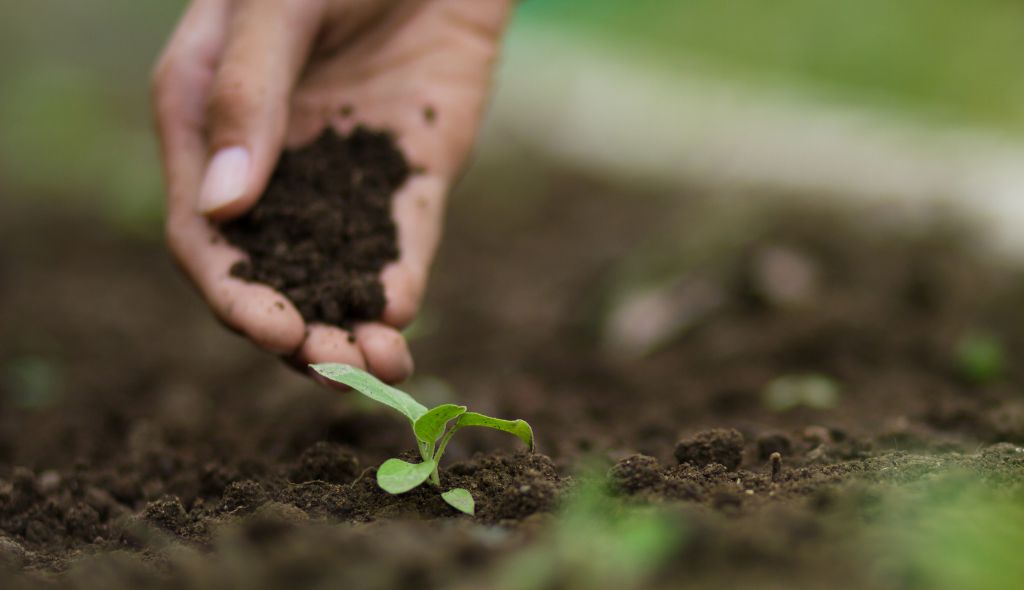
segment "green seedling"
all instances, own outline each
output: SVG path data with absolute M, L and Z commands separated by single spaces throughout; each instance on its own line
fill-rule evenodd
M 310 366 L 320 375 L 332 381 L 346 385 L 364 396 L 399 412 L 410 421 L 422 461 L 418 463 L 410 463 L 396 458 L 388 459 L 377 470 L 377 484 L 390 494 L 400 494 L 411 490 L 428 481 L 435 486 L 440 486 L 439 467 L 440 461 L 453 435 L 462 428 L 468 426 L 484 427 L 509 433 L 519 438 L 533 451 L 534 439 L 531 427 L 523 420 L 503 420 L 468 411 L 464 405 L 442 404 L 430 409 L 421 404 L 407 393 L 385 384 L 366 372 L 346 364 L 327 363 Z M 455 488 L 440 494 L 444 501 L 459 511 L 472 515 L 475 509 L 475 502 L 469 491 L 462 488 Z
M 551 527 L 533 545 L 513 554 L 494 570 L 495 579 L 481 586 L 503 590 L 538 590 L 555 588 L 595 590 L 609 588 L 624 590 L 649 587 L 651 581 L 668 562 L 688 535 L 686 522 L 680 513 L 657 506 L 639 506 L 631 505 L 610 494 L 601 477 L 593 473 L 579 473 L 580 484 L 567 498 Z
M 1005 350 L 1001 342 L 993 335 L 983 332 L 975 332 L 967 335 L 960 340 L 956 348 L 955 359 L 957 371 L 962 377 L 975 384 L 982 385 L 993 382 L 1004 374 L 1007 363 Z

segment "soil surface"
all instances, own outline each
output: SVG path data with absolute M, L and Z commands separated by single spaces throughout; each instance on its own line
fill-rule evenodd
M 229 241 L 249 254 L 249 260 L 237 263 L 231 273 L 246 280 L 265 283 L 288 296 L 306 321 L 350 327 L 354 321 L 379 319 L 387 302 L 378 275 L 384 265 L 399 258 L 396 230 L 391 214 L 392 196 L 410 175 L 410 168 L 390 134 L 358 127 L 345 138 L 328 128 L 311 145 L 283 154 L 260 201 L 247 214 L 220 227 Z
M 348 395 L 323 390 L 221 328 L 177 275 L 158 243 L 119 233 L 82 211 L 44 208 L 26 199 L 0 203 L 0 573 L 0 587 L 143 588 L 292 587 L 549 588 L 602 587 L 917 588 L 933 587 L 912 561 L 890 563 L 907 548 L 919 506 L 967 496 L 1024 503 L 1024 307 L 1024 274 L 981 255 L 964 227 L 941 218 L 913 221 L 891 210 L 829 209 L 819 199 L 797 202 L 762 195 L 758 205 L 726 206 L 693 190 L 625 190 L 566 172 L 548 172 L 542 200 L 501 198 L 491 181 L 457 198 L 423 318 L 410 334 L 419 373 L 406 387 L 427 405 L 457 401 L 485 414 L 529 420 L 538 438 L 538 454 L 528 454 L 508 435 L 467 429 L 454 438 L 442 470 L 443 485 L 470 488 L 478 504 L 475 518 L 460 515 L 428 487 L 391 497 L 374 486 L 374 466 L 414 448 L 407 424 Z M 630 537 L 614 527 L 573 533 L 556 514 L 579 504 L 589 481 L 606 489 L 614 501 L 583 520 L 600 523 L 627 509 L 661 509 L 657 522 L 679 534 L 659 544 L 666 552 L 643 576 L 622 580 L 598 569 L 620 556 L 601 554 L 605 537 Z M 630 331 L 651 314 L 677 328 L 655 339 Z M 1004 358 L 964 353 L 964 343 L 983 337 L 999 343 Z M 579 582 L 589 571 L 601 584 Z

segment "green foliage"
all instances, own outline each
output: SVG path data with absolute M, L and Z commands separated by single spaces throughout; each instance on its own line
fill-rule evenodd
M 610 495 L 596 477 L 584 476 L 584 481 L 560 513 L 551 532 L 534 546 L 515 556 L 499 572 L 500 579 L 493 585 L 504 590 L 537 590 L 554 587 L 591 590 L 609 588 L 620 590 L 643 587 L 679 546 L 685 535 L 684 520 L 677 514 L 654 507 L 631 506 Z
M 441 494 L 444 501 L 461 512 L 471 515 L 475 514 L 475 502 L 470 492 L 463 488 L 455 488 Z
M 415 464 L 392 458 L 384 462 L 379 468 L 377 474 L 378 485 L 387 492 L 393 494 L 401 494 L 417 487 L 427 480 L 431 475 L 436 467 L 434 461 L 426 461 Z
M 534 450 L 534 439 L 532 429 L 524 420 L 505 420 L 467 411 L 467 407 L 454 404 L 442 404 L 429 410 L 407 393 L 385 384 L 363 370 L 345 364 L 325 363 L 310 366 L 314 371 L 328 379 L 348 386 L 369 399 L 391 408 L 405 416 L 411 423 L 422 459 L 422 463 L 412 463 L 390 458 L 379 467 L 377 475 L 378 485 L 388 493 L 399 494 L 414 489 L 428 480 L 436 486 L 440 485 L 438 467 L 442 456 L 455 432 L 466 426 L 484 427 L 512 434 L 524 442 L 530 450 Z M 469 491 L 461 488 L 455 488 L 442 494 L 442 498 L 450 505 L 467 514 L 474 515 L 475 503 Z
M 1001 342 L 990 334 L 978 332 L 966 335 L 959 343 L 956 350 L 956 369 L 961 376 L 973 383 L 980 384 L 989 383 L 999 378 L 1003 374 L 1006 367 L 1006 356 Z
M 380 381 L 368 373 L 349 365 L 334 363 L 310 365 L 317 372 L 328 379 L 348 386 L 374 401 L 392 408 L 406 416 L 413 424 L 422 416 L 427 413 L 427 408 L 418 402 L 409 395 Z
M 525 421 L 520 419 L 513 421 L 506 420 L 489 417 L 475 412 L 467 412 L 459 418 L 456 427 L 471 426 L 478 426 L 498 430 L 512 434 L 519 438 L 533 451 L 534 446 L 534 439 L 532 429 Z
M 958 486 L 946 482 L 935 487 L 924 497 L 891 503 L 891 551 L 888 555 L 888 569 L 902 578 L 914 582 L 907 587 L 935 590 L 950 590 L 966 588 L 977 590 L 1014 590 L 1020 588 L 1024 577 L 1024 560 L 1020 557 L 1024 542 L 1024 506 L 1019 497 L 1001 494 L 986 486 L 974 486 L 974 477 L 965 473 L 963 479 L 969 483 Z
M 549 0 L 522 3 L 513 32 L 535 26 L 576 31 L 645 62 L 669 68 L 702 68 L 722 77 L 793 87 L 832 99 L 864 104 L 944 122 L 986 125 L 1003 133 L 1024 131 L 1024 77 L 1019 74 L 1019 56 L 1024 49 L 1020 25 L 1024 16 L 1024 3 L 1012 0 L 863 0 L 856 2 L 823 2 L 819 0 L 751 0 L 666 2 L 662 0 Z
M 452 404 L 443 404 L 432 409 L 415 421 L 414 426 L 414 432 L 420 442 L 432 444 L 437 442 L 444 433 L 450 420 L 466 413 L 466 407 Z

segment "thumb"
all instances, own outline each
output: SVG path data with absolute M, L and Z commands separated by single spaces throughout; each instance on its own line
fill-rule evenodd
M 273 0 L 236 0 L 225 47 L 211 87 L 207 109 L 207 138 L 211 156 L 207 164 L 196 205 L 200 213 L 214 219 L 226 219 L 239 215 L 252 206 L 262 192 L 280 153 L 288 120 L 291 91 L 308 56 L 320 22 L 323 3 L 317 0 L 300 0 L 285 2 Z

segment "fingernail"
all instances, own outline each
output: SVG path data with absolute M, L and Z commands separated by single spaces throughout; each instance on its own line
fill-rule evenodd
M 245 190 L 250 168 L 250 158 L 248 150 L 239 146 L 223 148 L 217 152 L 210 161 L 205 177 L 200 188 L 197 208 L 200 213 L 207 214 L 222 208 L 241 197 Z

